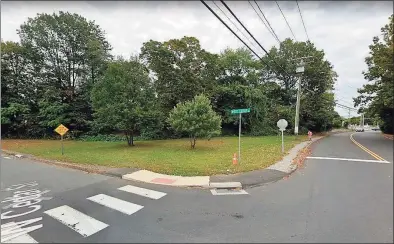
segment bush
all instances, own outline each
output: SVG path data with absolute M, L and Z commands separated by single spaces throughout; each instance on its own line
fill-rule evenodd
M 210 138 L 216 135 L 220 134 L 221 126 L 221 117 L 216 114 L 212 108 L 210 101 L 207 97 L 203 95 L 198 95 L 200 96 L 195 96 L 193 100 L 182 103 L 178 103 L 170 113 L 168 121 L 174 129 L 175 131 L 188 134 L 191 144 L 191 148 L 194 149 L 195 147 L 197 137 L 203 137 Z
M 117 135 L 111 134 L 107 135 L 101 134 L 97 134 L 99 135 L 85 135 L 81 136 L 76 140 L 83 141 L 102 141 L 113 142 L 122 141 L 126 141 L 126 137 L 123 135 Z

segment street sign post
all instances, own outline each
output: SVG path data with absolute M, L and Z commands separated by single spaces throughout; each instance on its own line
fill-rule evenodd
M 235 109 L 231 110 L 231 114 L 235 114 L 248 113 L 250 112 L 250 108 L 247 108 L 243 109 Z
M 245 108 L 243 109 L 235 109 L 231 110 L 231 114 L 239 114 L 239 141 L 238 145 L 239 143 L 239 148 L 238 161 L 240 164 L 241 152 L 241 117 L 242 113 L 248 113 L 250 112 L 250 108 Z
M 277 125 L 280 131 L 281 131 L 282 139 L 282 153 L 284 153 L 284 141 L 283 132 L 286 128 L 288 126 L 288 122 L 284 119 L 280 119 L 277 123 Z
M 61 123 L 54 131 L 58 133 L 60 136 L 61 134 L 61 152 L 63 156 L 64 153 L 63 139 L 63 135 L 66 134 L 69 129 L 63 125 Z

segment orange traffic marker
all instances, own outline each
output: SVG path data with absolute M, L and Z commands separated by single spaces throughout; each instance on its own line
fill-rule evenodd
M 233 162 L 232 160 L 234 166 L 235 165 L 237 164 L 237 156 L 235 152 L 233 156 Z

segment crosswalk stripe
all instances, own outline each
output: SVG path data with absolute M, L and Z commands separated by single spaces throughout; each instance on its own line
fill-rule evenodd
M 157 200 L 166 195 L 166 193 L 156 191 L 138 187 L 129 185 L 126 185 L 117 189 L 120 190 L 131 193 L 146 197 Z
M 116 198 L 103 194 L 99 194 L 88 198 L 87 199 L 102 205 L 116 210 L 126 214 L 130 215 L 138 211 L 143 208 L 143 206 L 132 203 Z
M 108 225 L 89 216 L 70 207 L 66 205 L 65 205 L 49 210 L 45 211 L 44 213 L 52 217 L 80 234 L 85 237 L 87 237 L 109 226 Z

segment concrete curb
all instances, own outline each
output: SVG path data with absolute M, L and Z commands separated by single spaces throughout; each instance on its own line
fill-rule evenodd
M 186 177 L 160 174 L 145 170 L 141 170 L 130 174 L 123 175 L 122 178 L 128 180 L 172 186 L 189 187 L 198 187 L 212 189 L 233 189 L 251 187 L 279 180 L 291 174 L 298 168 L 294 161 L 299 155 L 299 153 L 303 151 L 313 143 L 326 136 L 312 138 L 312 141 L 305 141 L 292 148 L 286 156 L 280 161 L 264 169 L 229 175 L 200 176 L 192 177 Z M 250 183 L 250 178 L 255 178 L 255 180 Z
M 237 181 L 241 182 L 243 189 L 255 187 L 263 185 L 268 183 L 272 183 L 287 177 L 297 170 L 298 166 L 295 162 L 302 152 L 306 150 L 315 142 L 325 137 L 331 135 L 329 134 L 315 138 L 311 141 L 306 141 L 299 144 L 292 148 L 288 154 L 280 161 L 264 169 L 241 173 L 229 175 L 219 175 L 211 176 L 210 179 L 212 181 L 222 182 L 231 181 Z M 305 158 L 301 158 L 302 162 Z

